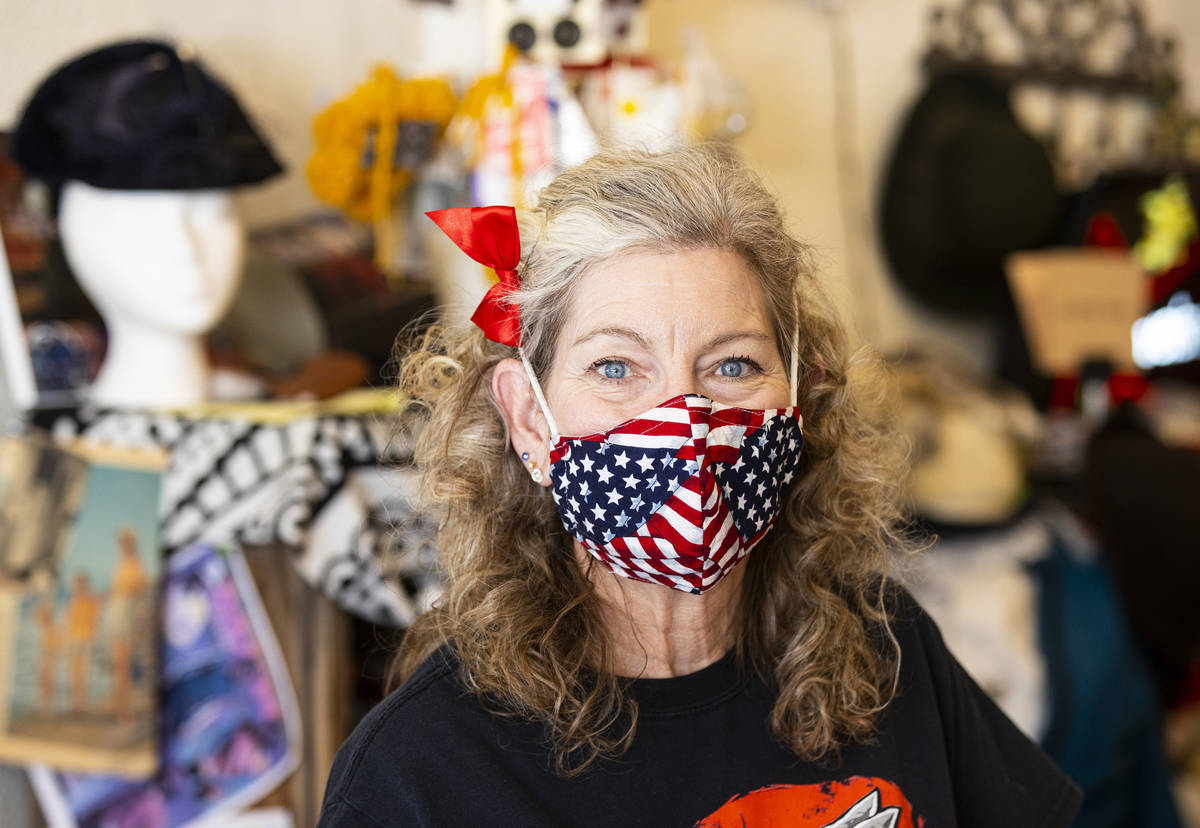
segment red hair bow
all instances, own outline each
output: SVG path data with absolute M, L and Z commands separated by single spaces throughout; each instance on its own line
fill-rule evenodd
M 490 340 L 516 347 L 520 347 L 520 326 L 519 309 L 508 297 L 519 287 L 520 281 L 516 270 L 520 257 L 520 240 L 514 207 L 508 206 L 481 207 L 445 209 L 426 213 L 455 244 L 474 260 L 495 270 L 499 281 L 490 288 L 471 318 Z

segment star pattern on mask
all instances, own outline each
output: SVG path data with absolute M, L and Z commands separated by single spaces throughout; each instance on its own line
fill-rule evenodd
M 629 536 L 644 524 L 697 468 L 696 462 L 678 457 L 681 440 L 677 439 L 658 447 L 617 446 L 607 442 L 581 439 L 570 441 L 569 454 L 556 464 L 552 475 L 554 496 L 567 529 L 580 538 L 599 543 L 608 543 L 616 535 Z
M 715 478 L 722 490 L 736 528 L 743 539 L 748 540 L 762 532 L 779 511 L 781 494 L 795 477 L 800 462 L 801 428 L 793 417 L 779 416 L 770 419 L 757 428 L 749 427 L 735 461 L 731 463 L 714 462 L 713 466 Z

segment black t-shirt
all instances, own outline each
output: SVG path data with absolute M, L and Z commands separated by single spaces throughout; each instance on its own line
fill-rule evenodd
M 364 719 L 340 751 L 330 776 L 319 826 L 525 826 L 643 826 L 879 828 L 1050 828 L 1069 825 L 1082 799 L 1079 789 L 1002 714 L 947 650 L 933 621 L 904 593 L 892 625 L 902 650 L 899 692 L 881 716 L 873 744 L 843 746 L 839 764 L 802 762 L 773 739 L 768 727 L 773 695 L 762 682 L 741 674 L 732 655 L 685 677 L 634 680 L 630 689 L 640 704 L 635 742 L 621 758 L 604 760 L 573 780 L 557 776 L 539 724 L 491 715 L 461 686 L 452 649 L 444 646 Z

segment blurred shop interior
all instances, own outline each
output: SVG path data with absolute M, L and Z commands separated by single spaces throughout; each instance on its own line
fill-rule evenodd
M 417 508 L 411 439 L 421 426 L 392 389 L 396 335 L 440 316 L 464 320 L 489 286 L 489 273 L 460 255 L 423 214 L 450 206 L 532 203 L 539 186 L 608 143 L 662 148 L 694 139 L 732 142 L 779 196 L 794 235 L 809 244 L 856 341 L 887 361 L 897 422 L 913 447 L 907 490 L 912 521 L 937 541 L 902 574 L 968 671 L 1086 792 L 1077 826 L 1200 826 L 1200 4 L 1192 0 L 269 0 L 116 0 L 102 4 L 0 0 L 0 682 L 0 821 L 6 826 L 178 826 L 218 815 L 230 826 L 314 825 L 335 751 L 385 691 L 390 655 L 405 627 L 439 595 L 435 524 Z

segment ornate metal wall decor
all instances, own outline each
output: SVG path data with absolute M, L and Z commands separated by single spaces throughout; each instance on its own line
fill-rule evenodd
M 972 65 L 999 73 L 1012 81 L 1046 82 L 1105 92 L 1164 95 L 1174 90 L 1178 83 L 1174 67 L 1174 45 L 1172 40 L 1149 32 L 1144 16 L 1136 0 L 962 0 L 958 5 L 936 8 L 931 17 L 930 47 L 924 62 L 931 71 Z
M 1011 87 L 1018 116 L 1046 144 L 1064 184 L 1073 187 L 1085 186 L 1096 173 L 1118 167 L 1200 165 L 1200 120 L 1182 110 L 1173 40 L 1151 32 L 1138 0 L 952 0 L 931 12 L 924 66 L 930 73 L 964 70 L 983 71 Z M 1030 116 L 1034 109 L 1020 104 L 1037 101 L 1043 112 L 1040 118 Z

